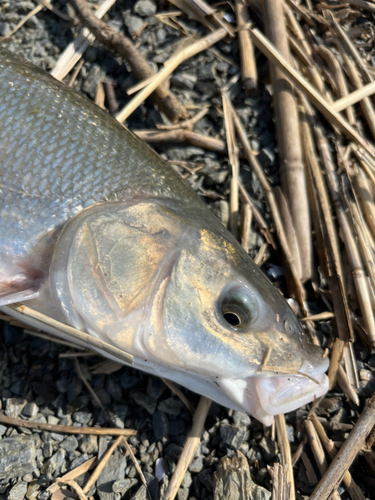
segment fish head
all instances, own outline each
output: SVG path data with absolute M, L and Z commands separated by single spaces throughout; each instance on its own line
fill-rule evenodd
M 105 204 L 85 210 L 69 223 L 60 236 L 51 269 L 51 290 L 64 313 L 66 321 L 134 355 L 135 365 L 146 371 L 171 379 L 228 407 L 251 414 L 267 425 L 271 425 L 274 415 L 291 411 L 324 394 L 328 389 L 328 378 L 324 373 L 328 367 L 328 360 L 322 357 L 321 349 L 309 343 L 298 321 L 287 303 L 231 235 L 212 217 L 185 211 L 171 201 L 163 203 L 159 200 L 126 204 Z

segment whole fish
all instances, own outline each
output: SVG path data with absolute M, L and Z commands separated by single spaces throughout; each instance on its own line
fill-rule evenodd
M 232 236 L 220 223 L 188 185 L 157 154 L 109 115 L 82 96 L 37 68 L 0 48 L 0 305 L 26 302 L 31 308 L 83 331 L 133 355 L 136 368 L 167 378 L 232 409 L 250 413 L 268 426 L 274 415 L 291 411 L 324 394 L 328 390 L 327 361 L 319 348 L 308 343 L 295 316 L 285 301 Z

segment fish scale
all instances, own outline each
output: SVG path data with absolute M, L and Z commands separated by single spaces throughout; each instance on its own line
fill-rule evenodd
M 0 213 L 0 251 L 9 250 L 9 241 L 12 240 L 12 250 L 18 255 L 22 254 L 24 245 L 31 249 L 45 233 L 46 229 L 61 226 L 73 215 L 92 204 L 108 201 L 117 201 L 143 193 L 180 199 L 197 203 L 198 198 L 183 184 L 174 171 L 166 166 L 152 150 L 145 147 L 136 137 L 129 133 L 126 142 L 123 135 L 123 127 L 92 103 L 57 81 L 55 88 L 50 88 L 50 77 L 33 67 L 22 64 L 8 52 L 0 50 L 1 85 L 0 90 L 0 113 L 2 121 L 0 139 L 0 183 L 2 198 Z M 38 71 L 38 80 L 32 77 L 33 71 Z

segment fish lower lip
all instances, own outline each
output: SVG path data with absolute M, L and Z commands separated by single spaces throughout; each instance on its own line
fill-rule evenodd
M 324 372 L 314 377 L 315 381 L 309 378 L 291 375 L 289 376 L 261 377 L 257 378 L 255 385 L 261 407 L 271 415 L 275 415 L 290 412 L 310 402 L 323 395 L 328 391 L 329 383 L 328 377 Z

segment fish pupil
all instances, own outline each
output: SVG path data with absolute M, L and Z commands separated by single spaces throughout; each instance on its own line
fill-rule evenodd
M 241 323 L 240 319 L 236 314 L 227 312 L 223 315 L 225 320 L 232 326 L 239 326 Z

